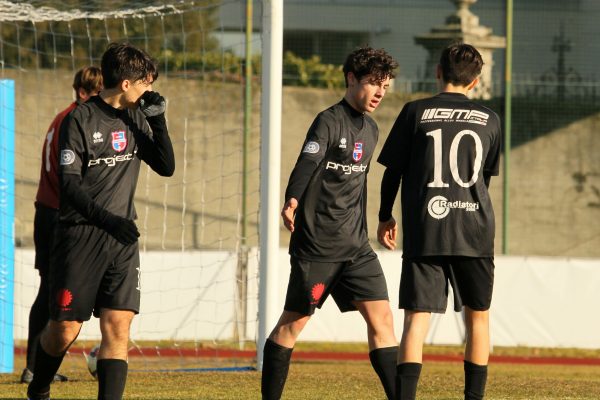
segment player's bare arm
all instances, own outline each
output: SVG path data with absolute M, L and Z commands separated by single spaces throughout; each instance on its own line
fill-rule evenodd
M 284 205 L 282 209 L 281 214 L 283 221 L 284 226 L 291 232 L 294 232 L 294 219 L 296 210 L 298 205 L 298 201 L 294 198 L 290 198 Z
M 388 220 L 379 222 L 377 230 L 377 234 L 378 242 L 386 248 L 393 251 L 396 247 L 396 243 L 398 228 L 397 223 L 393 217 Z

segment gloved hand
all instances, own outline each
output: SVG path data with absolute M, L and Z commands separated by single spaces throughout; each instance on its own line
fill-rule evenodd
M 111 235 L 118 241 L 124 245 L 130 245 L 136 242 L 140 235 L 136 225 L 133 221 L 110 213 L 106 218 L 102 227 L 107 232 Z
M 150 91 L 146 91 L 141 97 L 139 101 L 140 110 L 143 112 L 146 117 L 152 117 L 160 115 L 165 113 L 166 107 L 166 102 L 164 98 L 158 92 Z

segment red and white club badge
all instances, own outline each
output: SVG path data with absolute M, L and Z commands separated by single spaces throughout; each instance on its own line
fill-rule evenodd
M 116 132 L 111 132 L 112 140 L 112 146 L 115 151 L 120 152 L 124 150 L 127 146 L 127 138 L 125 132 L 126 131 L 114 131 Z
M 356 162 L 360 161 L 362 157 L 363 153 L 363 143 L 361 142 L 357 142 L 354 144 L 353 155 L 353 160 Z

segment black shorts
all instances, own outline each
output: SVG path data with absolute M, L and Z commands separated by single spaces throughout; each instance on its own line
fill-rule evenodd
M 357 310 L 352 301 L 363 301 L 388 300 L 387 285 L 382 269 L 376 254 L 372 251 L 354 260 L 345 262 L 321 262 L 302 260 L 291 256 L 291 270 L 284 309 L 288 311 L 298 312 L 303 315 L 312 315 L 317 307 L 321 308 L 327 297 L 331 294 L 341 312 Z
M 494 264 L 493 257 L 482 258 L 451 256 L 440 256 L 436 257 L 426 257 L 403 260 L 399 294 L 399 308 L 416 311 L 423 311 L 439 313 L 446 313 L 449 282 L 452 286 L 454 297 L 454 309 L 458 312 L 465 306 L 477 311 L 483 311 L 488 310 L 491 304 L 494 278 Z
M 39 270 L 42 275 L 48 272 L 50 263 L 50 254 L 55 236 L 55 232 L 54 231 L 57 226 L 58 220 L 58 210 L 37 203 L 35 204 L 34 229 L 33 234 L 35 250 L 35 268 Z
M 138 313 L 140 304 L 140 268 L 138 242 L 127 246 L 120 243 L 105 231 L 93 225 L 58 226 L 56 239 L 51 256 L 50 293 L 51 299 L 50 318 L 57 321 L 88 321 L 92 313 L 98 318 L 101 308 L 120 310 L 128 310 Z

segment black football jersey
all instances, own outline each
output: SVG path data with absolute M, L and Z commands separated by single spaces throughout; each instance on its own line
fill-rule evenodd
M 290 177 L 286 198 L 296 197 L 299 202 L 295 219 L 295 230 L 292 234 L 290 244 L 290 254 L 298 258 L 319 261 L 325 260 L 333 262 L 350 260 L 370 248 L 368 241 L 365 211 L 366 203 L 366 179 L 369 166 L 378 138 L 378 129 L 376 123 L 365 114 L 361 129 L 355 126 L 347 109 L 348 104 L 343 101 L 318 114 L 309 130 L 296 165 Z M 312 161 L 316 166 L 306 185 L 299 190 L 296 180 L 299 175 L 297 169 L 307 161 Z M 297 189 L 300 193 L 289 195 Z
M 401 195 L 403 238 L 403 254 L 404 258 L 441 255 L 480 257 L 493 256 L 495 228 L 494 213 L 484 177 L 498 175 L 501 143 L 501 127 L 499 118 L 496 113 L 458 93 L 442 93 L 433 97 L 408 103 L 404 107 L 391 130 L 378 159 L 381 164 L 400 173 L 402 177 Z
M 138 109 L 117 110 L 104 102 L 99 96 L 94 96 L 89 101 L 78 106 L 71 114 L 61 133 L 60 144 L 60 168 L 62 174 L 73 174 L 81 176 L 81 187 L 97 205 L 114 214 L 129 219 L 136 219 L 136 214 L 133 201 L 139 173 L 141 159 L 145 159 L 143 154 L 152 152 L 152 134 L 145 117 Z M 89 223 L 70 204 L 61 202 L 60 221 L 67 223 Z

